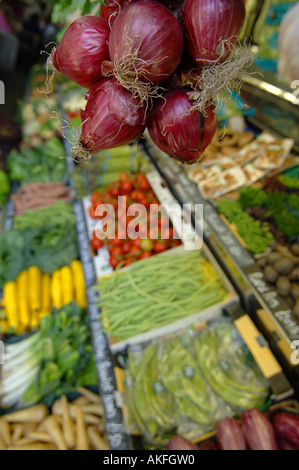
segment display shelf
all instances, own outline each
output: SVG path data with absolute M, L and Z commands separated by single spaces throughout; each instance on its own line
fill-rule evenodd
M 297 129 L 299 118 L 299 96 L 298 91 L 295 86 L 293 91 L 271 77 L 272 84 L 269 79 L 264 79 L 261 73 L 255 72 L 244 77 L 244 82 L 241 91 L 241 95 L 245 102 L 255 109 L 255 114 L 248 118 L 248 122 L 261 129 L 272 132 L 279 136 L 284 137 L 293 138 L 295 142 L 293 149 L 295 152 L 299 152 L 299 139 Z M 294 85 L 298 84 L 295 80 Z
M 107 436 L 109 444 L 111 450 L 129 450 L 129 440 L 123 425 L 122 414 L 116 403 L 116 391 L 117 391 L 112 362 L 106 336 L 102 330 L 101 323 L 98 319 L 100 312 L 97 306 L 97 294 L 93 287 L 96 282 L 96 275 L 92 258 L 90 255 L 89 241 L 87 229 L 84 217 L 84 211 L 81 201 L 74 201 L 74 210 L 76 218 L 76 222 L 80 255 L 84 273 L 88 308 L 94 352 L 95 362 L 98 376 L 99 392 L 102 399 L 105 415 Z
M 241 244 L 227 226 L 211 203 L 201 195 L 196 184 L 190 181 L 182 167 L 157 148 L 147 136 L 144 146 L 154 164 L 169 186 L 171 190 L 180 203 L 203 204 L 203 229 L 204 239 L 240 296 L 242 305 L 250 314 L 255 319 L 257 309 L 262 309 L 275 330 L 277 341 L 281 341 L 288 346 L 282 350 L 289 365 L 291 379 L 295 380 L 295 388 L 299 385 L 298 377 L 299 365 L 290 363 L 293 342 L 299 339 L 299 321 L 293 314 L 287 302 L 272 288 L 266 282 L 262 272 L 257 265 L 253 257 Z M 262 322 L 260 326 L 264 329 Z
M 87 307 L 90 323 L 95 362 L 97 371 L 99 392 L 103 403 L 105 418 L 107 436 L 109 444 L 111 450 L 130 450 L 130 443 L 123 424 L 123 419 L 121 410 L 117 405 L 117 390 L 112 361 L 107 339 L 105 334 L 103 333 L 101 323 L 99 319 L 100 311 L 97 306 L 98 296 L 96 290 L 94 289 L 97 279 L 94 262 L 90 250 L 88 227 L 85 219 L 83 202 L 75 198 L 75 194 L 73 180 L 73 172 L 75 165 L 71 152 L 71 147 L 66 129 L 66 134 L 63 138 L 63 142 L 67 160 L 67 167 L 70 184 L 74 198 L 73 206 L 76 219 L 76 225 L 80 257 L 83 269 L 86 289 Z M 59 103 L 61 116 L 64 121 L 68 122 L 67 118 L 63 110 L 61 94 L 59 94 Z

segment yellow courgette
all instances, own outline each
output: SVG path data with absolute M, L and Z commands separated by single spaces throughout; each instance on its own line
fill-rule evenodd
M 38 316 L 41 309 L 41 282 L 42 272 L 35 266 L 31 266 L 28 271 L 29 287 L 29 301 L 31 316 L 31 320 L 30 324 L 31 328 L 36 328 L 39 323 Z
M 22 271 L 19 275 L 16 282 L 17 282 L 18 307 L 18 308 L 21 327 L 25 329 L 30 326 L 30 316 L 29 297 L 28 292 L 29 294 L 29 280 L 27 271 Z
M 11 281 L 5 284 L 3 290 L 3 303 L 6 315 L 9 330 L 12 329 L 17 330 L 19 323 L 18 315 L 17 296 L 17 287 L 16 282 Z
M 53 307 L 61 308 L 63 304 L 62 301 L 62 289 L 61 274 L 60 270 L 56 270 L 52 275 L 51 284 L 51 289 L 52 303 Z
M 81 262 L 77 260 L 75 260 L 71 262 L 70 267 L 72 272 L 73 278 L 74 288 L 75 298 L 75 302 L 82 308 L 86 308 L 87 306 L 86 292 L 83 269 Z
M 72 273 L 70 267 L 66 266 L 65 266 L 60 269 L 61 274 L 62 286 L 62 300 L 64 305 L 66 305 L 70 303 L 74 298 L 74 293 L 73 282 Z
M 41 312 L 39 312 L 44 314 L 39 316 L 43 316 L 47 313 L 51 313 L 52 309 L 51 288 L 51 278 L 50 274 L 46 273 L 42 273 L 41 286 Z

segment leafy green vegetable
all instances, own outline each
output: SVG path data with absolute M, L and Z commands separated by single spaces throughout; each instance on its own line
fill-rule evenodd
M 8 196 L 10 192 L 10 186 L 9 179 L 6 173 L 1 170 L 0 171 L 0 208 L 6 203 Z
M 285 235 L 290 239 L 298 237 L 299 231 L 299 196 L 295 194 L 291 194 L 271 193 L 271 196 L 268 201 L 267 208 L 268 209 L 267 216 L 273 217 L 278 227 L 284 235 Z
M 299 189 L 299 179 L 297 178 L 296 178 L 282 174 L 278 178 L 278 180 L 289 188 L 294 189 Z
M 19 273 L 24 269 L 25 263 L 24 251 L 25 247 L 25 241 L 21 233 L 15 230 L 11 229 L 3 232 L 0 236 L 0 284 L 2 287 L 5 283 L 16 279 Z
M 257 206 L 264 206 L 267 204 L 268 200 L 268 196 L 262 189 L 249 187 L 242 188 L 240 191 L 239 196 L 239 202 L 243 209 L 251 208 Z
M 66 160 L 59 157 L 66 155 L 63 145 L 58 138 L 51 138 L 45 143 L 34 148 L 28 148 L 19 152 L 14 149 L 10 153 L 8 157 L 7 163 L 11 180 L 16 180 L 21 182 L 21 184 L 25 184 L 33 182 L 38 182 L 40 183 L 52 181 L 67 181 L 67 173 Z
M 70 304 L 65 306 L 59 310 L 55 310 L 50 314 L 44 317 L 41 322 L 41 330 L 38 334 L 38 348 L 36 351 L 36 344 L 34 352 L 39 358 L 40 362 L 40 368 L 37 376 L 25 393 L 23 398 L 26 403 L 33 403 L 40 402 L 51 405 L 56 396 L 73 392 L 80 386 L 97 385 L 97 377 L 96 370 L 91 343 L 91 335 L 88 317 L 85 312 L 72 301 Z
M 240 206 L 243 210 L 257 206 L 264 206 L 267 210 L 267 218 L 272 218 L 281 232 L 291 240 L 299 235 L 299 196 L 294 193 L 285 193 L 272 191 L 267 193 L 260 189 L 247 187 L 240 191 L 239 202 L 230 205 L 230 201 L 219 201 L 218 206 L 219 209 L 227 218 L 236 216 L 237 204 L 240 204 Z M 294 185 L 293 187 L 296 188 L 296 183 L 290 180 L 298 181 L 294 178 L 285 177 L 284 181 Z
M 63 266 L 69 265 L 71 261 L 78 257 L 78 245 L 75 224 L 75 217 L 72 205 L 61 201 L 53 205 L 37 211 L 27 212 L 24 216 L 15 216 L 14 228 L 0 234 L 0 285 L 3 285 L 7 282 L 16 279 L 21 270 L 27 269 L 31 266 L 36 266 L 43 272 L 51 274 L 57 269 Z
M 234 223 L 236 225 L 238 233 L 247 245 L 248 250 L 255 254 L 263 253 L 269 248 L 269 244 L 273 237 L 272 233 L 270 231 L 267 223 L 262 224 L 248 214 L 244 212 L 239 201 L 226 200 L 225 199 L 217 201 L 217 209 L 227 218 L 230 223 Z

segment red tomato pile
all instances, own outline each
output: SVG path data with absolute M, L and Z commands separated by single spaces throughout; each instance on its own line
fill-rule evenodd
M 127 266 L 137 260 L 148 258 L 154 255 L 165 251 L 181 244 L 180 240 L 174 237 L 175 235 L 174 230 L 167 216 L 159 213 L 158 222 L 158 230 L 155 230 L 151 225 L 155 212 L 160 204 L 147 179 L 143 173 L 132 175 L 126 173 L 122 173 L 119 179 L 109 186 L 105 188 L 105 192 L 97 191 L 91 195 L 91 204 L 89 208 L 89 215 L 94 219 L 101 219 L 96 214 L 97 207 L 102 204 L 108 204 L 112 206 L 115 212 L 115 237 L 110 237 L 103 240 L 97 237 L 96 231 L 93 232 L 93 237 L 91 241 L 91 247 L 96 251 L 106 245 L 110 254 L 110 265 L 114 270 L 121 262 L 122 266 Z M 118 196 L 126 196 L 126 210 L 131 205 L 135 203 L 143 205 L 147 210 L 147 219 L 136 228 L 139 236 L 134 239 L 127 234 L 128 224 L 138 215 L 130 216 L 126 214 L 118 215 Z M 122 234 L 125 227 L 127 239 L 117 235 L 121 227 Z M 104 219 L 107 214 L 105 212 L 102 219 L 104 225 Z M 103 228 L 105 231 L 105 224 Z

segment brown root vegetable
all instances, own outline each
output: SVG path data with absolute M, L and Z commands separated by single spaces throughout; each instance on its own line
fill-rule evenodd
M 275 283 L 277 281 L 278 277 L 278 273 L 274 268 L 273 266 L 269 265 L 267 267 L 266 265 L 264 272 L 264 276 L 267 282 L 271 283 Z
M 264 269 L 267 264 L 267 258 L 265 257 L 263 258 L 262 258 L 258 260 L 257 261 L 257 265 L 262 269 Z
M 75 407 L 76 409 L 76 450 L 89 450 L 89 443 L 87 434 L 87 430 L 84 422 L 84 418 L 82 409 L 79 407 Z
M 293 313 L 299 320 L 299 299 L 297 299 L 295 305 L 293 309 Z
M 45 425 L 47 432 L 51 438 L 53 443 L 54 443 L 58 450 L 68 450 L 66 445 L 62 431 L 56 420 L 54 416 L 48 416 L 45 422 Z
M 291 272 L 289 275 L 289 277 L 290 281 L 294 282 L 299 281 L 299 266 L 296 266 Z
M 286 297 L 290 294 L 291 288 L 291 284 L 287 277 L 283 276 L 282 276 L 277 280 L 276 284 L 276 288 L 279 295 Z
M 299 242 L 295 242 L 297 243 L 292 244 L 290 247 L 291 252 L 296 256 L 299 256 Z
M 274 264 L 281 256 L 280 252 L 274 251 L 272 252 L 268 255 L 266 259 L 268 265 L 269 264 Z
M 28 408 L 5 415 L 4 419 L 8 422 L 12 422 L 25 423 L 29 422 L 32 423 L 38 423 L 42 421 L 48 414 L 48 410 L 46 406 L 41 404 L 42 405 L 36 405 L 32 407 Z
M 295 300 L 299 299 L 299 285 L 297 284 L 293 284 L 291 287 L 291 294 L 293 299 Z
M 291 272 L 294 267 L 294 263 L 290 258 L 286 257 L 281 257 L 274 263 L 274 267 L 280 274 L 287 275 Z
M 0 436 L 4 442 L 6 446 L 10 446 L 12 442 L 12 438 L 9 424 L 7 420 L 3 417 L 1 418 L 0 419 Z
M 88 438 L 91 445 L 94 449 L 99 450 L 109 450 L 109 446 L 106 439 L 105 439 L 100 435 L 99 431 L 96 426 L 89 426 L 87 429 Z

